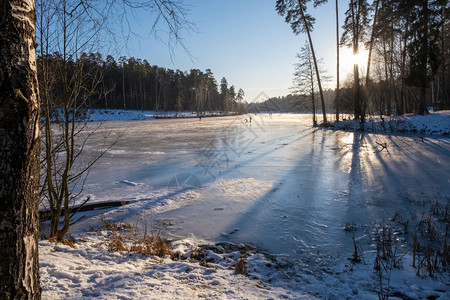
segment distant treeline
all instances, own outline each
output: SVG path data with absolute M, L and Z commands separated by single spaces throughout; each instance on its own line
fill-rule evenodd
M 371 86 L 366 90 L 368 101 L 366 113 L 369 115 L 398 115 L 401 111 L 397 110 L 400 97 L 403 97 L 403 113 L 414 113 L 417 109 L 417 93 L 415 89 L 411 87 L 404 90 L 401 96 L 401 89 L 394 85 L 390 85 L 385 81 L 381 80 L 377 82 L 371 82 Z M 289 95 L 278 97 L 272 97 L 263 102 L 251 104 L 248 108 L 249 112 L 273 112 L 277 111 L 284 112 L 293 112 L 308 113 L 312 112 L 311 100 L 309 95 L 301 94 L 287 94 Z M 450 109 L 449 84 L 431 82 L 426 94 L 425 101 L 426 107 L 431 108 L 435 111 Z M 353 84 L 352 80 L 346 80 L 340 88 L 340 95 L 339 112 L 344 115 L 352 114 L 354 107 L 353 99 L 354 95 Z M 335 89 L 328 89 L 323 91 L 327 113 L 331 113 L 335 112 Z M 436 96 L 437 84 L 445 85 L 446 89 L 441 97 Z M 319 93 L 315 92 L 316 112 L 320 112 L 319 99 Z M 441 92 L 444 87 L 440 87 Z
M 41 83 L 47 83 L 45 89 L 52 97 L 53 101 L 60 102 L 53 106 L 64 106 L 64 92 L 63 74 L 72 81 L 66 88 L 71 90 L 82 81 L 86 97 L 80 97 L 79 105 L 94 108 L 123 109 L 137 110 L 176 111 L 188 110 L 200 112 L 207 111 L 238 111 L 244 96 L 244 91 L 240 88 L 237 92 L 233 85 L 229 86 L 226 78 L 222 78 L 219 85 L 210 69 L 203 71 L 191 68 L 190 72 L 163 68 L 151 64 L 146 60 L 122 57 L 117 61 L 110 55 L 103 59 L 102 54 L 96 53 L 82 54 L 76 61 L 70 59 L 65 62 L 61 54 L 56 53 L 43 57 L 38 57 L 38 75 Z
M 266 112 L 284 112 L 307 113 L 311 113 L 312 110 L 309 99 L 305 96 L 300 94 L 289 94 L 285 96 L 276 97 L 272 97 L 260 103 L 250 103 L 247 108 L 247 111 L 251 113 Z M 330 107 L 330 111 L 333 110 L 335 94 L 334 90 L 329 89 L 323 91 L 326 107 Z

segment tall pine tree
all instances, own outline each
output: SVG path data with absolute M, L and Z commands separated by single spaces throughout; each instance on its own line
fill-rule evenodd
M 322 108 L 323 118 L 323 122 L 326 123 L 327 121 L 326 110 L 323 92 L 318 64 L 311 35 L 311 31 L 313 30 L 313 26 L 316 19 L 306 12 L 307 5 L 310 0 L 277 0 L 276 5 L 276 9 L 279 14 L 285 16 L 285 20 L 291 27 L 294 33 L 297 35 L 301 33 L 306 33 L 308 38 L 309 45 L 313 60 L 315 72 L 317 80 L 320 96 Z M 318 5 L 326 1 L 322 0 L 317 0 L 313 2 Z

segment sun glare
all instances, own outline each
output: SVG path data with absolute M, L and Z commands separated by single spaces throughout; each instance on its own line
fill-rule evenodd
M 361 55 L 358 53 L 354 54 L 353 53 L 352 60 L 353 60 L 353 64 L 356 64 L 360 65 L 361 63 Z
M 349 48 L 341 48 L 340 63 L 341 67 L 343 71 L 353 71 L 353 66 L 354 64 L 358 64 L 359 68 L 365 68 L 367 65 L 367 61 L 369 54 L 367 50 L 365 49 L 360 49 L 358 54 L 353 54 L 353 50 Z
M 367 65 L 368 55 L 368 51 L 364 49 L 360 49 L 359 53 L 355 55 L 354 56 L 353 52 L 351 48 L 341 48 L 340 53 L 340 68 L 342 72 L 347 73 L 352 73 L 353 71 L 354 64 L 358 64 L 360 70 L 361 70 L 365 69 Z

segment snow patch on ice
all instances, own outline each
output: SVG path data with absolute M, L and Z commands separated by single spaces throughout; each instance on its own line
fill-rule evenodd
M 161 213 L 165 212 L 179 208 L 183 206 L 190 205 L 199 199 L 200 195 L 200 192 L 196 190 L 188 190 L 168 197 L 157 205 L 151 208 L 151 212 L 156 213 Z
M 125 150 L 124 150 L 111 149 L 107 152 L 112 155 L 123 154 L 128 154 L 129 152 Z
M 121 180 L 120 183 L 130 186 L 136 186 L 139 184 L 137 183 L 126 180 Z
M 222 179 L 215 182 L 211 185 L 210 190 L 213 193 L 222 193 L 227 195 L 227 197 L 234 199 L 244 199 L 247 201 L 250 199 L 256 199 L 264 195 L 269 192 L 273 188 L 273 184 L 271 181 L 259 180 L 252 178 L 242 178 L 240 179 L 232 179 L 228 180 Z

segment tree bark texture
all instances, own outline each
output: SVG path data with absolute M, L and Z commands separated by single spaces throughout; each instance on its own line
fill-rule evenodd
M 39 283 L 38 256 L 38 242 L 39 165 L 40 143 L 38 88 L 36 70 L 35 43 L 35 4 L 33 0 L 0 0 L 0 208 L 0 299 L 40 299 L 41 291 Z

